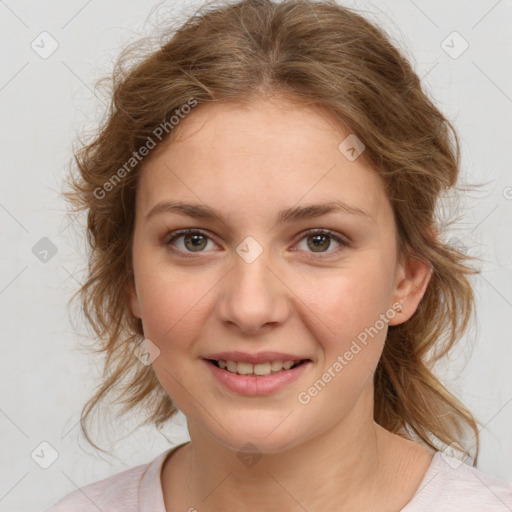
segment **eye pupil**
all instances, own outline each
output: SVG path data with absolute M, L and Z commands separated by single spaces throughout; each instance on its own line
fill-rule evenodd
M 313 245 L 312 245 L 308 243 L 308 246 L 312 249 L 328 249 L 330 245 L 329 236 L 324 234 L 319 234 L 317 235 L 313 235 L 310 239 L 314 240 Z M 326 239 L 327 240 L 327 244 L 325 244 Z M 320 251 L 314 251 L 317 252 L 322 252 Z
M 200 234 L 194 234 L 190 235 L 190 234 L 185 236 L 185 246 L 186 244 L 188 249 L 187 241 L 191 241 L 192 243 L 192 248 L 196 248 L 203 249 L 205 245 L 205 242 L 206 238 L 204 235 Z

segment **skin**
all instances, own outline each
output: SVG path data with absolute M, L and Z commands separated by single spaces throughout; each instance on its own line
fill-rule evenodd
M 337 147 L 350 134 L 320 109 L 268 98 L 254 101 L 248 106 L 222 104 L 197 106 L 180 124 L 171 141 L 155 152 L 142 171 L 136 197 L 136 219 L 133 244 L 134 285 L 128 290 L 132 313 L 143 320 L 144 334 L 162 351 L 152 364 L 165 391 L 187 418 L 191 443 L 180 448 L 164 463 L 161 480 L 167 510 L 304 511 L 398 511 L 411 499 L 431 462 L 432 451 L 383 429 L 373 421 L 373 375 L 386 339 L 387 325 L 397 325 L 412 317 L 430 279 L 429 267 L 415 258 L 401 264 L 396 249 L 396 229 L 392 209 L 379 176 L 360 157 L 350 162 Z M 226 350 L 256 351 L 273 350 L 305 356 L 314 362 L 300 378 L 270 396 L 248 397 L 231 392 L 216 381 L 201 358 L 204 354 Z M 297 395 L 309 389 L 365 329 L 372 325 L 398 301 L 403 309 L 306 405 L 298 402 Z M 274 223 L 278 211 L 288 207 L 326 202 L 338 199 L 366 211 L 370 218 L 338 212 L 281 225 Z M 225 222 L 187 217 L 168 212 L 145 217 L 157 203 L 171 200 L 205 204 L 222 212 Z M 254 262 L 248 264 L 235 250 L 248 235 L 254 238 L 264 251 Z M 197 228 L 207 232 L 198 251 L 183 235 L 168 246 L 169 233 L 184 228 Z M 303 232 L 317 228 L 329 229 L 351 244 L 345 247 L 329 236 L 318 250 L 312 244 L 315 235 Z M 262 457 L 250 468 L 236 455 L 250 441 Z

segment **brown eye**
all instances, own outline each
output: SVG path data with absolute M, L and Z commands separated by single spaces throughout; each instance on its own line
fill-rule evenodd
M 184 230 L 176 232 L 173 236 L 165 241 L 165 245 L 171 245 L 181 251 L 186 252 L 203 252 L 203 250 L 207 245 L 210 239 L 205 233 L 199 230 Z M 181 248 L 174 242 L 180 239 L 183 240 Z
M 204 235 L 200 234 L 189 234 L 184 236 L 184 245 L 192 251 L 201 250 L 207 245 L 207 239 Z
M 173 232 L 164 240 L 164 244 L 174 251 L 183 253 L 184 255 L 205 252 L 209 241 L 213 242 L 210 238 L 207 233 L 197 229 L 187 229 Z M 300 243 L 306 239 L 306 248 L 298 248 L 310 254 L 318 254 L 321 258 L 324 253 L 328 256 L 337 252 L 341 249 L 350 246 L 350 243 L 344 240 L 333 232 L 329 230 L 321 229 L 315 229 L 305 233 Z M 333 240 L 338 246 L 331 250 Z
M 306 240 L 306 252 L 321 254 L 326 253 L 329 255 L 336 252 L 339 248 L 348 247 L 349 243 L 337 236 L 329 230 L 318 229 L 307 232 L 301 240 Z M 329 252 L 333 241 L 339 245 Z
M 331 244 L 329 235 L 312 235 L 307 238 L 308 240 L 308 247 L 315 252 L 323 252 L 328 249 Z

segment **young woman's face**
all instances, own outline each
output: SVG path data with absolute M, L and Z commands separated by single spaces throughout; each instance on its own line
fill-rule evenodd
M 392 210 L 378 175 L 364 165 L 351 138 L 340 146 L 348 135 L 316 109 L 266 101 L 253 104 L 250 108 L 217 105 L 199 106 L 181 122 L 179 137 L 152 158 L 142 172 L 137 195 L 133 255 L 135 286 L 130 294 L 132 313 L 142 319 L 145 337 L 161 351 L 152 364 L 161 383 L 175 404 L 188 418 L 189 428 L 197 426 L 225 445 L 237 450 L 250 442 L 265 454 L 288 449 L 344 422 L 372 418 L 373 392 L 372 377 L 382 351 L 388 325 L 400 323 L 412 314 L 421 296 L 406 298 L 406 274 L 397 260 L 395 224 Z M 309 360 L 296 368 L 267 377 L 234 374 L 214 366 L 207 358 L 247 361 L 252 355 L 262 355 L 258 367 L 230 364 L 235 371 L 266 372 L 270 366 L 263 363 L 281 360 Z M 336 204 L 346 205 L 321 215 L 313 205 Z M 216 212 L 223 220 L 200 213 L 205 210 Z M 170 206 L 177 203 L 198 206 L 179 209 Z M 189 234 L 177 234 L 181 229 L 194 230 Z M 328 234 L 314 233 L 316 229 L 330 230 Z M 240 354 L 219 355 L 226 351 Z M 280 352 L 281 356 L 261 353 Z

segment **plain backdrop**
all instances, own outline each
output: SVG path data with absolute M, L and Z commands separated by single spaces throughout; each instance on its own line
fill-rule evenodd
M 80 409 L 98 382 L 100 361 L 78 349 L 84 326 L 70 320 L 69 299 L 84 278 L 85 248 L 81 223 L 65 217 L 65 204 L 60 194 L 76 136 L 85 129 L 93 129 L 103 109 L 101 94 L 95 95 L 94 82 L 111 71 L 113 63 L 124 45 L 152 32 L 153 24 L 146 20 L 155 3 L 145 0 L 120 1 L 52 0 L 46 2 L 0 1 L 2 64 L 0 68 L 1 172 L 0 207 L 1 239 L 0 301 L 2 347 L 0 413 L 1 442 L 0 509 L 4 511 L 38 511 L 76 488 L 150 460 L 163 451 L 188 439 L 185 417 L 180 414 L 162 435 L 149 426 L 129 433 L 138 423 L 134 420 L 102 427 L 106 439 L 119 440 L 111 456 L 101 455 L 84 442 L 77 425 Z M 510 158 L 512 119 L 512 34 L 512 3 L 508 1 L 395 0 L 384 2 L 344 2 L 383 27 L 407 53 L 431 97 L 454 124 L 461 136 L 463 156 L 462 171 L 464 181 L 487 183 L 480 192 L 466 196 L 461 221 L 447 234 L 455 243 L 483 259 L 482 274 L 474 278 L 478 316 L 471 329 L 451 358 L 436 371 L 445 384 L 469 406 L 483 425 L 479 470 L 512 481 L 512 376 L 512 296 L 510 227 L 512 223 L 512 176 Z M 201 2 L 167 2 L 162 12 L 180 14 Z

